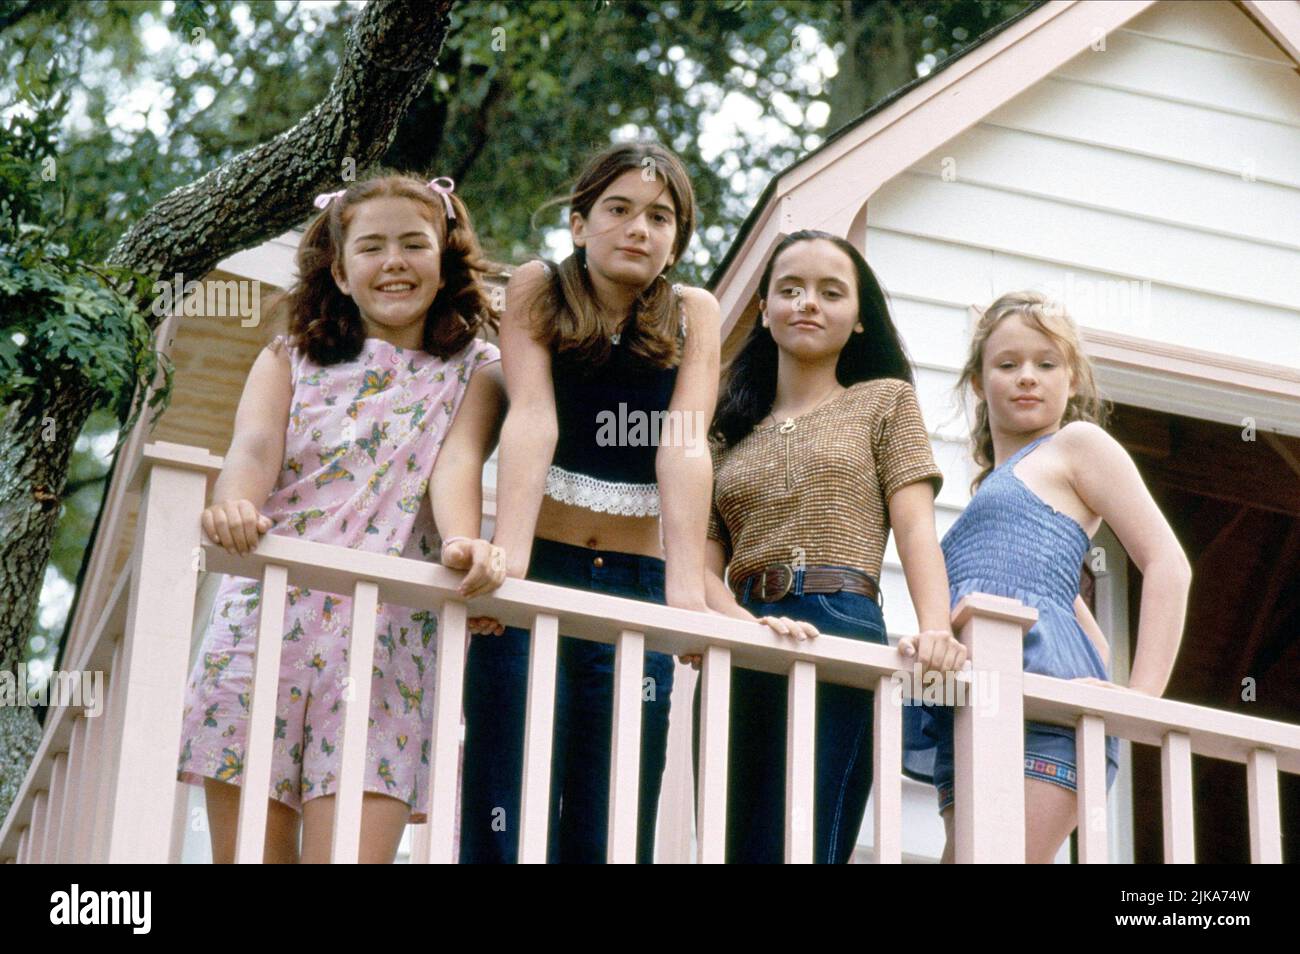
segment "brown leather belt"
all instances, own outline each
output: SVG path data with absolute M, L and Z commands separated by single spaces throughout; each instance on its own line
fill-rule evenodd
M 803 568 L 803 592 L 815 594 L 845 591 L 865 595 L 871 599 L 879 601 L 879 588 L 876 580 L 863 571 L 832 567 L 807 566 Z M 776 602 L 793 590 L 796 570 L 792 564 L 775 564 L 739 580 L 731 587 L 738 600 L 744 598 L 746 585 L 753 580 L 750 594 L 763 602 Z

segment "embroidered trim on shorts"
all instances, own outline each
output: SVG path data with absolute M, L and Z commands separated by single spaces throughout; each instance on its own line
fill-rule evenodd
M 1053 783 L 1073 791 L 1077 791 L 1077 772 L 1075 767 L 1069 763 L 1027 754 L 1024 759 L 1025 773 L 1027 777 Z M 936 786 L 940 813 L 953 804 L 955 785 Z
M 1054 783 L 1077 792 L 1077 773 L 1075 767 L 1069 763 L 1027 754 L 1025 758 L 1025 773 L 1027 777 Z

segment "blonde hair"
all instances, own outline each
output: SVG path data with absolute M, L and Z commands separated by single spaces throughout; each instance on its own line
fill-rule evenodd
M 1017 315 L 1046 335 L 1062 350 L 1076 392 L 1068 401 L 1059 425 L 1082 419 L 1103 426 L 1110 410 L 1098 392 L 1091 365 L 1083 351 L 1077 326 L 1061 305 L 1034 291 L 1018 291 L 1002 295 L 981 313 L 974 331 L 968 356 L 956 386 L 964 401 L 973 391 L 974 380 L 982 380 L 985 346 L 994 329 L 1008 318 Z M 972 494 L 994 468 L 994 449 L 986 399 L 977 399 L 971 437 L 972 456 L 981 469 L 971 484 Z

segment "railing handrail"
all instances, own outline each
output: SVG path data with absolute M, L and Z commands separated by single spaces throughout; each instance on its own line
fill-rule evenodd
M 1279 770 L 1300 774 L 1300 725 L 1133 692 L 1121 692 L 1097 686 L 1031 673 L 1024 673 L 1025 718 L 1074 728 L 1080 715 L 1096 715 L 1105 719 L 1107 733 L 1143 744 L 1159 746 L 1170 731 L 1189 734 L 1193 754 L 1244 763 L 1253 749 L 1268 749 L 1277 753 Z
M 564 618 L 564 635 L 613 644 L 624 630 L 643 633 L 648 649 L 675 655 L 702 653 L 709 644 L 730 649 L 734 666 L 784 674 L 796 659 L 816 663 L 820 681 L 874 689 L 880 680 L 910 665 L 891 647 L 828 635 L 796 644 L 760 623 L 520 579 L 507 579 L 495 592 L 466 601 L 456 590 L 464 574 L 430 562 L 268 534 L 248 556 L 233 556 L 214 544 L 203 544 L 205 568 L 259 581 L 266 565 L 285 566 L 289 572 L 289 584 L 347 596 L 359 579 L 380 587 L 380 600 L 416 609 L 433 608 L 447 599 L 466 603 L 472 616 L 492 616 L 507 625 L 530 629 L 539 613 Z
M 140 493 L 150 469 L 155 465 L 164 464 L 171 467 L 202 472 L 207 475 L 210 491 L 212 482 L 219 475 L 224 465 L 224 458 L 210 453 L 206 448 L 163 441 L 146 444 L 137 460 L 132 463 L 127 482 L 127 492 Z

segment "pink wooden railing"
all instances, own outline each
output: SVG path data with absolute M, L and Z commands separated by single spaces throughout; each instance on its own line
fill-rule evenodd
M 179 860 L 187 804 L 175 779 L 200 556 L 208 570 L 261 578 L 263 586 L 243 791 L 239 813 L 236 861 L 259 862 L 265 827 L 284 598 L 289 584 L 354 596 L 349 669 L 355 691 L 346 700 L 332 861 L 347 862 L 358 858 L 365 739 L 376 602 L 440 607 L 428 825 L 415 827 L 414 862 L 453 861 L 467 606 L 455 598 L 459 573 L 428 563 L 268 535 L 249 557 L 237 558 L 201 541 L 197 517 L 221 460 L 200 449 L 161 443 L 146 446 L 134 483 L 142 492 L 134 554 L 97 620 L 81 635 L 71 668 L 105 671 L 108 699 L 99 719 L 70 708 L 52 709 L 41 746 L 0 834 L 0 862 L 157 862 Z M 812 859 L 814 717 L 817 680 L 875 689 L 875 860 L 901 862 L 901 705 L 893 680 L 910 666 L 892 648 L 828 636 L 796 647 L 757 624 L 520 580 L 509 580 L 492 596 L 474 600 L 473 612 L 532 629 L 520 839 L 520 860 L 539 863 L 546 858 L 551 740 L 559 632 L 616 645 L 609 861 L 635 860 L 642 650 L 703 654 L 700 763 L 697 797 L 697 860 L 718 863 L 724 853 L 730 668 L 738 666 L 789 675 L 786 859 L 803 863 Z M 1105 734 L 1162 747 L 1165 861 L 1193 861 L 1192 754 L 1243 762 L 1248 767 L 1251 855 L 1256 863 L 1282 860 L 1277 771 L 1300 773 L 1300 726 L 1022 673 L 1020 645 L 1035 612 L 1011 601 L 975 593 L 956 608 L 953 624 L 978 667 L 973 686 L 989 689 L 980 703 L 956 709 L 956 861 L 1023 861 L 1023 718 L 1075 726 L 1079 743 L 1079 843 L 1082 862 L 1106 862 Z

